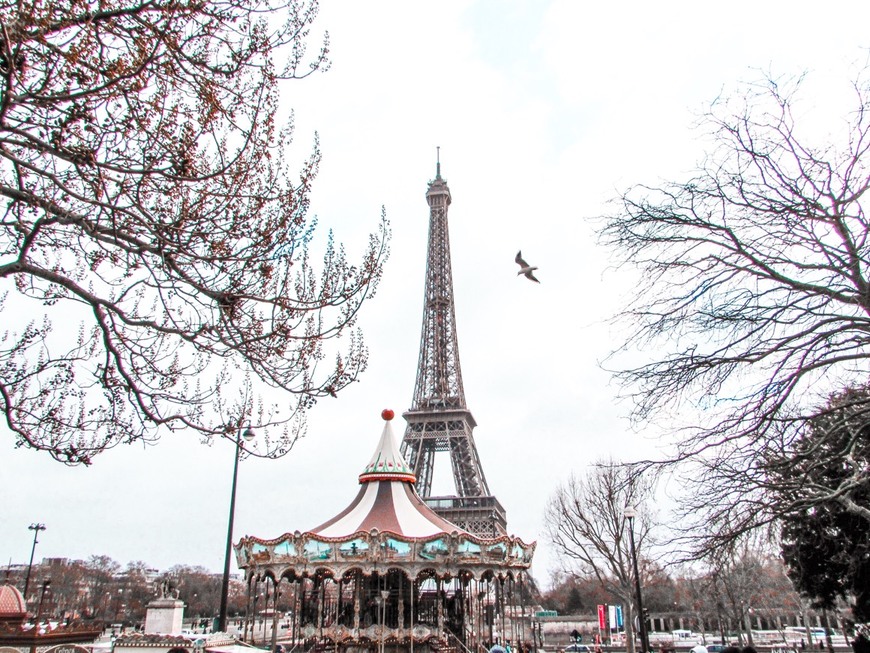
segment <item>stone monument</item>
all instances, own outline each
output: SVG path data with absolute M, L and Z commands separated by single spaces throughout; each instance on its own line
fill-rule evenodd
M 182 630 L 184 603 L 178 599 L 179 592 L 166 578 L 158 583 L 156 598 L 149 602 L 146 608 L 146 614 L 144 630 L 144 634 L 180 634 Z

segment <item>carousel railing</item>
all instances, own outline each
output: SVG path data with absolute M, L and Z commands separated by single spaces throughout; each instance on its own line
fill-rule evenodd
M 475 653 L 471 649 L 466 646 L 454 633 L 450 631 L 446 631 L 447 637 L 448 642 L 450 647 L 454 650 L 460 650 L 466 653 Z

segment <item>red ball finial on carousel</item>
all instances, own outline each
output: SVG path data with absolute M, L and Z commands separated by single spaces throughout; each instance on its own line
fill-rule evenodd
M 381 414 L 382 418 L 386 421 L 391 421 L 394 417 L 394 411 L 390 409 L 384 409 Z

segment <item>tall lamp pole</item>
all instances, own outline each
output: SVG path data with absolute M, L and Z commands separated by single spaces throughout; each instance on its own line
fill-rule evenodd
M 236 434 L 234 464 L 231 491 L 224 568 L 223 572 L 218 627 L 218 632 L 227 632 L 227 611 L 229 582 L 230 558 L 232 547 L 232 540 L 238 467 L 242 447 L 241 438 L 249 442 L 254 438 L 255 434 L 250 428 L 246 428 L 243 433 L 240 429 Z
M 26 602 L 31 574 L 36 545 L 38 542 L 37 538 L 40 531 L 46 530 L 46 526 L 41 523 L 28 525 L 28 529 L 34 531 L 34 535 L 32 549 L 25 581 L 25 585 L 23 595 Z
M 649 653 L 649 645 L 642 600 L 642 593 L 641 584 L 638 567 L 638 560 L 633 531 L 633 525 L 634 519 L 637 513 L 633 506 L 626 506 L 622 514 L 628 519 L 631 552 L 636 588 L 636 596 L 638 611 L 638 618 L 640 641 L 643 653 Z

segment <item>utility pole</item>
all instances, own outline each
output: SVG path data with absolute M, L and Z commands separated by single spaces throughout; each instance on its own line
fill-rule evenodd
M 31 574 L 36 544 L 38 543 L 37 537 L 40 531 L 46 530 L 46 526 L 41 523 L 35 523 L 28 526 L 28 529 L 34 531 L 34 535 L 32 549 L 26 577 L 23 595 L 26 603 L 28 593 Z
M 226 543 L 224 567 L 222 580 L 217 632 L 227 632 L 227 618 L 230 564 L 232 546 L 232 540 L 237 482 L 239 459 L 243 449 L 242 438 L 249 443 L 256 435 L 250 428 L 246 428 L 243 433 L 240 428 L 236 434 L 235 445 L 234 464 L 232 480 Z
M 623 512 L 628 521 L 629 530 L 631 554 L 635 579 L 640 641 L 642 653 L 649 653 L 649 643 L 646 625 L 646 617 L 644 611 L 642 599 L 642 592 L 638 566 L 638 557 L 635 544 L 633 525 L 634 519 L 637 513 L 636 509 L 632 506 L 626 506 Z

